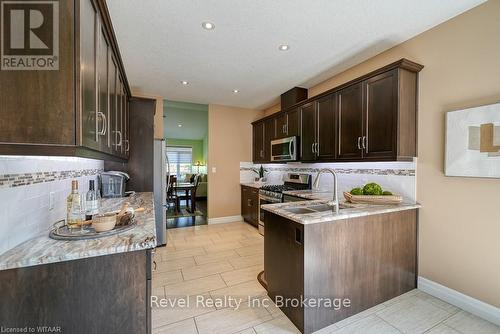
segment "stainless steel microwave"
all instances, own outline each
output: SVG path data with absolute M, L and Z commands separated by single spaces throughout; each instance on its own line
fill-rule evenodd
M 273 140 L 271 142 L 271 161 L 295 161 L 298 159 L 297 148 L 298 138 L 299 137 L 295 136 L 285 138 Z

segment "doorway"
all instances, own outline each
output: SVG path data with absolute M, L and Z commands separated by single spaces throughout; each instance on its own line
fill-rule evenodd
M 208 220 L 208 177 L 207 168 L 208 146 L 208 105 L 168 100 L 164 100 L 164 134 L 168 159 L 169 187 L 167 194 L 167 229 L 207 224 Z

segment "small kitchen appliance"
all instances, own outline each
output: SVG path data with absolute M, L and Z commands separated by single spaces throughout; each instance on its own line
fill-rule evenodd
M 111 198 L 126 197 L 125 187 L 126 189 L 126 183 L 130 178 L 128 174 L 123 172 L 117 171 L 108 171 L 100 174 L 99 178 L 99 182 L 101 193 L 101 198 Z
M 299 137 L 295 136 L 285 138 L 273 140 L 271 142 L 271 161 L 277 161 L 283 162 L 290 161 L 294 161 L 298 160 L 298 138 Z

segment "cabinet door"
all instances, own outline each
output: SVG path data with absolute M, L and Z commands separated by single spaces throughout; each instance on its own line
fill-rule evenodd
M 82 145 L 97 150 L 99 149 L 99 137 L 98 133 L 99 119 L 96 114 L 97 106 L 97 87 L 96 46 L 98 23 L 98 15 L 92 1 L 88 0 L 84 0 L 80 2 L 81 6 L 80 11 L 80 56 L 81 78 L 81 103 Z
M 337 94 L 337 101 L 338 108 L 337 112 L 338 118 L 338 154 L 337 158 L 341 160 L 358 159 L 362 157 L 361 141 L 363 133 L 363 109 L 362 84 L 360 83 L 340 90 Z
M 287 136 L 299 136 L 299 112 L 298 108 L 293 110 L 288 111 L 287 116 L 288 120 L 287 121 Z
M 125 107 L 123 97 L 123 81 L 118 71 L 118 85 L 117 98 L 118 102 L 117 117 L 117 124 L 116 137 L 117 135 L 116 144 L 116 150 L 117 154 L 121 156 L 123 153 L 123 116 Z
M 253 123 L 253 162 L 263 162 L 264 160 L 264 122 Z
M 336 149 L 335 140 L 336 129 L 335 110 L 335 96 L 333 94 L 317 100 L 317 145 L 316 147 L 318 159 L 325 160 L 331 160 L 335 158 Z
M 316 125 L 317 121 L 316 116 L 316 104 L 312 102 L 305 105 L 300 108 L 300 116 L 301 122 L 300 133 L 300 137 L 301 155 L 300 160 L 307 161 L 311 161 L 316 159 L 315 147 L 316 141 Z
M 108 128 L 108 124 L 110 120 L 109 95 L 109 80 L 108 76 L 109 72 L 108 67 L 108 59 L 109 45 L 105 33 L 104 28 L 99 21 L 98 29 L 97 52 L 97 80 L 98 102 L 98 133 L 99 151 L 111 153 L 111 143 Z
M 287 137 L 287 133 L 288 119 L 287 113 L 282 112 L 284 113 L 279 113 L 276 117 L 276 138 L 282 138 Z
M 129 120 L 129 106 L 127 94 L 124 91 L 124 104 L 125 108 L 124 119 L 124 157 L 128 159 L 130 148 L 130 133 L 129 129 L 130 125 Z
M 109 128 L 111 147 L 111 153 L 116 154 L 117 142 L 117 133 L 116 135 L 117 127 L 117 111 L 118 107 L 117 94 L 117 67 L 116 62 L 114 57 L 110 52 L 109 59 L 109 99 L 110 113 Z
M 249 192 L 249 188 L 244 186 L 242 186 L 241 189 L 241 214 L 243 218 L 244 221 L 248 221 L 249 219 L 249 211 L 248 204 Z
M 271 141 L 275 139 L 276 139 L 276 135 L 275 118 L 269 118 L 271 119 L 266 119 L 264 122 L 264 161 L 268 163 L 271 159 Z
M 253 226 L 259 227 L 258 226 L 259 204 L 259 200 L 258 196 L 259 190 L 251 187 L 250 192 L 250 220 Z
M 397 69 L 374 77 L 369 79 L 364 82 L 365 102 L 365 130 L 364 128 L 365 137 L 363 143 L 364 148 L 363 153 L 364 157 L 369 158 L 389 158 L 396 157 L 397 141 Z

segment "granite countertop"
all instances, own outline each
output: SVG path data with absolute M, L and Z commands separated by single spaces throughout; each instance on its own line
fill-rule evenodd
M 259 189 L 263 186 L 267 184 L 268 183 L 262 182 L 250 182 L 248 183 L 240 183 L 241 186 L 245 186 Z
M 11 269 L 78 259 L 149 249 L 156 247 L 156 232 L 153 193 L 136 193 L 128 197 L 123 198 L 103 199 L 101 203 L 101 212 L 107 212 L 121 209 L 124 202 L 129 202 L 133 208 L 145 207 L 146 211 L 136 214 L 137 226 L 122 233 L 107 237 L 75 241 L 65 241 L 50 239 L 47 233 L 31 239 L 0 255 L 0 270 Z
M 301 224 L 312 224 L 326 222 L 332 222 L 338 220 L 353 218 L 372 215 L 388 213 L 413 209 L 417 209 L 421 207 L 418 203 L 403 203 L 396 205 L 380 205 L 354 204 L 341 202 L 341 208 L 338 214 L 337 214 L 332 211 L 315 212 L 302 214 L 293 213 L 286 210 L 289 209 L 305 207 L 316 205 L 325 204 L 329 202 L 329 200 L 309 200 L 293 202 L 271 204 L 267 204 L 260 206 L 265 210 Z
M 331 192 L 319 190 L 292 190 L 288 191 L 283 191 L 283 194 L 297 197 L 309 200 L 332 200 L 333 198 L 333 193 Z

